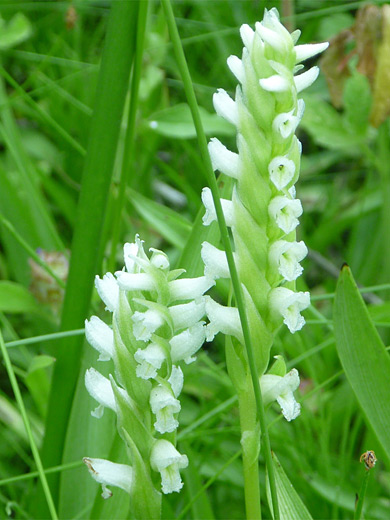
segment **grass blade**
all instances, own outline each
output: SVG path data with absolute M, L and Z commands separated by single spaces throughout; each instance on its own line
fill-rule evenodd
M 390 439 L 388 433 L 390 429 L 390 406 L 389 397 L 390 359 L 382 341 L 371 319 L 348 266 L 346 264 L 342 269 L 337 286 L 334 310 L 334 327 L 338 354 L 348 380 L 360 406 L 365 414 L 367 421 L 374 431 L 385 453 L 390 454 Z

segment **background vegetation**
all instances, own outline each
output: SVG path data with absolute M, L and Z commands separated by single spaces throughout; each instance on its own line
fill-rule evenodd
M 103 503 L 100 490 L 80 461 L 85 455 L 126 461 L 114 435 L 113 415 L 107 413 L 99 422 L 89 415 L 93 404 L 83 385 L 85 368 L 96 362 L 96 354 L 82 342 L 83 319 L 88 317 L 93 276 L 123 267 L 121 246 L 138 232 L 148 247 L 165 249 L 173 264 L 186 268 L 190 276 L 201 274 L 200 243 L 217 230 L 202 229 L 200 193 L 205 181 L 195 133 L 160 4 L 153 0 L 149 7 L 143 57 L 132 39 L 138 24 L 136 9 L 130 5 L 128 24 L 110 37 L 129 44 L 120 54 L 112 48 L 99 75 L 110 6 L 109 1 L 76 0 L 72 2 L 1 2 L 0 34 L 0 323 L 10 362 L 4 357 L 0 370 L 0 518 L 41 518 L 50 513 L 38 478 L 34 445 L 42 448 L 43 466 L 55 468 L 48 477 L 53 503 L 61 518 L 127 518 L 127 494 L 115 488 L 113 498 Z M 226 65 L 227 56 L 241 52 L 238 26 L 261 19 L 264 7 L 277 6 L 289 27 L 302 29 L 301 43 L 334 40 L 324 57 L 320 78 L 304 97 L 307 109 L 299 132 L 304 155 L 298 190 L 305 211 L 298 231 L 310 250 L 299 289 L 311 291 L 313 306 L 306 312 L 307 326 L 294 336 L 282 329 L 274 349 L 300 371 L 302 414 L 291 424 L 281 419 L 277 406 L 267 412 L 272 449 L 314 519 L 351 518 L 365 470 L 358 459 L 368 448 L 375 451 L 379 461 L 369 482 L 365 504 L 366 518 L 389 518 L 390 496 L 389 454 L 382 436 L 390 424 L 389 394 L 375 394 L 376 383 L 381 390 L 384 376 L 370 369 L 371 347 L 378 340 L 371 326 L 375 323 L 385 344 L 389 344 L 390 308 L 390 145 L 388 120 L 387 12 L 380 1 L 363 10 L 363 2 L 308 0 L 274 2 L 249 0 L 185 1 L 173 5 L 207 135 L 221 137 L 234 149 L 234 128 L 213 114 L 212 95 L 218 86 L 232 91 L 236 84 Z M 180 495 L 164 497 L 164 518 L 240 519 L 244 514 L 238 419 L 235 394 L 225 369 L 223 340 L 217 337 L 186 370 L 179 435 L 180 451 L 190 457 L 190 467 L 184 471 L 185 487 Z M 350 309 L 364 308 L 352 288 L 342 294 L 333 317 L 332 306 L 340 266 L 346 260 L 359 285 L 364 288 L 368 314 L 348 315 Z M 138 101 L 119 86 L 127 83 L 126 69 L 134 58 L 142 61 Z M 31 430 L 26 432 L 21 411 L 14 394 L 15 381 L 19 387 Z M 66 303 L 60 311 L 71 248 L 73 256 Z M 103 317 L 104 310 L 95 293 L 90 306 Z M 226 296 L 227 286 L 218 284 L 215 298 Z M 263 492 L 263 517 L 270 518 L 267 498 Z M 378 405 L 382 413 L 379 419 L 369 411 Z M 347 358 L 351 348 L 355 349 L 359 360 Z M 347 320 L 351 330 L 340 330 L 342 320 Z M 261 464 L 261 480 L 265 490 L 265 473 Z M 362 372 L 354 370 L 361 359 Z M 369 390 L 359 393 L 364 382 Z M 117 212 L 123 196 L 124 209 Z M 83 196 L 79 199 L 83 175 Z

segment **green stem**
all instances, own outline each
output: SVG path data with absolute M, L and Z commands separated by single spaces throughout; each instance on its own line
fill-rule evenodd
M 370 473 L 370 470 L 365 469 L 365 474 L 363 478 L 359 492 L 357 496 L 357 501 L 354 514 L 354 520 L 359 520 L 362 518 L 362 514 L 365 497 Z
M 32 453 L 36 464 L 39 476 L 44 492 L 46 500 L 52 520 L 57 520 L 58 518 L 53 500 L 50 491 L 41 460 L 38 449 L 33 436 L 31 427 L 20 390 L 11 362 L 8 352 L 5 346 L 2 334 L 0 333 L 0 348 L 5 364 L 8 375 L 16 400 L 18 404 L 23 421 L 30 444 Z
M 259 445 L 258 438 L 259 432 L 256 409 L 256 402 L 254 396 L 253 390 L 249 384 L 246 392 L 240 392 L 238 396 L 239 400 L 239 409 L 241 433 L 242 454 L 246 516 L 249 520 L 261 519 L 261 508 L 257 446 Z
M 142 64 L 149 0 L 142 0 L 140 4 L 138 15 L 137 27 L 136 50 L 131 85 L 131 94 L 127 128 L 122 163 L 121 174 L 117 199 L 114 206 L 114 210 L 111 241 L 111 252 L 108 267 L 108 271 L 112 272 L 115 271 L 117 245 L 119 240 L 121 227 L 121 218 L 126 196 L 126 190 L 134 157 L 136 126 L 136 120 Z
M 234 260 L 228 231 L 224 217 L 219 196 L 218 188 L 207 147 L 207 143 L 191 78 L 178 31 L 175 20 L 170 0 L 161 0 L 168 26 L 173 47 L 188 103 L 191 111 L 198 138 L 198 143 L 205 168 L 206 175 L 212 194 L 220 230 L 222 243 L 226 253 L 232 284 L 242 326 L 244 341 L 247 354 L 255 399 L 263 443 L 262 446 L 269 476 L 273 510 L 275 520 L 280 520 L 275 480 L 275 476 L 265 415 L 260 386 L 255 361 L 253 346 L 251 340 L 248 321 L 246 314 L 242 290 Z
M 99 265 L 99 245 L 104 219 L 112 171 L 117 150 L 117 144 L 134 53 L 138 1 L 116 1 L 112 4 L 98 82 L 94 113 L 91 122 L 90 133 L 79 201 L 76 224 L 73 237 L 69 274 L 62 315 L 61 330 L 79 329 L 88 315 L 94 277 Z M 80 368 L 83 338 L 76 336 L 67 339 L 63 347 L 56 350 L 56 363 L 54 371 L 46 423 L 46 432 L 43 445 L 43 459 L 46 466 L 55 466 L 61 463 L 68 421 Z M 57 498 L 59 485 L 58 474 L 51 477 L 53 496 Z

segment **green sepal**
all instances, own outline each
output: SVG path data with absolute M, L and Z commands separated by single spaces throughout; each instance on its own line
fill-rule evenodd
M 130 307 L 125 291 L 119 290 L 119 300 L 118 309 L 114 313 L 113 320 L 113 324 L 115 323 L 120 336 L 124 344 L 127 348 L 130 353 L 134 354 L 140 347 L 140 343 L 135 338 L 133 332 L 133 323 L 131 317 L 133 313 L 132 309 Z
M 119 383 L 126 389 L 127 393 L 133 397 L 138 407 L 142 410 L 145 406 L 148 407 L 148 403 L 151 387 L 151 383 L 148 381 L 138 377 L 136 374 L 137 363 L 134 358 L 133 354 L 129 352 L 120 335 L 116 320 L 114 318 L 113 322 L 114 344 L 114 354 L 113 356 L 115 368 L 115 372 Z
M 283 377 L 287 374 L 287 369 L 285 361 L 282 355 L 275 355 L 274 358 L 275 360 L 267 374 L 277 375 Z
M 225 338 L 225 347 L 227 370 L 230 378 L 237 393 L 244 392 L 246 389 L 246 372 L 247 362 L 244 356 L 244 348 L 234 337 L 226 335 Z
M 139 451 L 144 458 L 146 458 L 150 452 L 153 442 L 153 438 L 150 432 L 151 426 L 151 417 L 150 408 L 146 406 L 142 409 L 142 416 L 136 404 L 131 397 L 127 400 L 121 393 L 113 377 L 110 375 L 111 384 L 117 405 L 117 415 L 118 421 L 117 425 L 118 431 L 123 439 L 123 428 L 127 431 L 137 446 Z
M 149 456 L 143 459 L 131 437 L 125 429 L 123 429 L 123 435 L 130 450 L 132 462 L 133 474 L 133 478 L 130 493 L 130 506 L 132 514 L 131 518 L 134 520 L 159 520 L 161 517 L 161 504 L 162 496 L 160 492 L 156 490 L 151 477 L 151 469 L 149 463 Z
M 186 269 L 174 269 L 169 272 L 167 278 L 168 282 L 171 281 L 175 280 L 180 276 L 185 273 L 186 273 Z
M 301 153 L 302 145 L 298 139 L 294 134 L 290 148 L 287 154 L 288 158 L 293 161 L 295 166 L 295 170 L 294 177 L 286 187 L 287 190 L 296 183 L 299 177 L 300 171 Z

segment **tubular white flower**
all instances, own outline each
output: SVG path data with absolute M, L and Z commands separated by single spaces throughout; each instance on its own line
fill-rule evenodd
M 150 261 L 153 266 L 159 269 L 164 270 L 168 270 L 170 266 L 169 260 L 166 254 L 162 251 L 154 248 L 150 248 L 149 251 L 153 253 L 152 254 Z
M 217 217 L 211 191 L 209 187 L 205 187 L 202 191 L 201 198 L 206 210 L 205 214 L 203 217 L 203 224 L 206 226 L 210 225 L 213 221 L 217 221 Z M 234 224 L 234 209 L 232 201 L 225 199 L 220 199 L 225 220 L 228 227 L 232 227 Z
M 287 325 L 291 333 L 293 333 L 301 329 L 305 323 L 305 319 L 300 315 L 300 311 L 306 309 L 310 304 L 310 297 L 309 292 L 295 292 L 289 289 L 283 287 L 279 287 L 272 290 L 270 294 L 270 305 L 272 310 L 284 318 L 283 322 Z
M 159 345 L 155 343 L 151 343 L 144 349 L 139 349 L 135 352 L 134 357 L 139 364 L 136 369 L 137 376 L 143 379 L 149 379 L 157 377 L 157 371 L 161 368 L 162 364 L 166 358 L 165 350 Z
M 180 403 L 174 396 L 169 389 L 159 384 L 157 387 L 152 388 L 150 395 L 150 400 L 149 400 L 152 412 L 156 415 L 156 421 L 154 424 L 155 429 L 162 434 L 172 432 L 178 427 L 179 423 L 175 418 L 174 415 L 180 411 L 181 407 Z
M 285 156 L 278 156 L 272 159 L 268 167 L 270 178 L 273 183 L 278 190 L 281 190 L 288 185 L 293 178 L 295 173 L 295 165 L 293 161 L 289 159 Z
M 230 70 L 236 78 L 241 84 L 243 84 L 245 80 L 245 72 L 243 64 L 241 59 L 234 55 L 232 55 L 227 58 L 227 64 Z
M 164 322 L 163 318 L 159 312 L 155 310 L 149 309 L 145 312 L 141 312 L 137 311 L 133 314 L 131 318 L 133 322 L 133 332 L 136 339 L 138 340 L 147 342 L 151 339 L 151 335 L 161 326 L 162 326 Z
M 117 309 L 118 305 L 119 297 L 119 287 L 115 278 L 112 273 L 107 272 L 101 280 L 98 275 L 95 278 L 95 286 L 100 297 L 105 304 L 107 310 L 113 312 Z
M 230 335 L 235 336 L 243 344 L 243 337 L 240 319 L 239 316 L 238 309 L 234 307 L 226 307 L 219 304 L 209 297 L 206 297 L 206 312 L 210 322 L 206 327 L 206 341 L 212 341 L 216 334 L 220 332 L 226 335 Z
M 278 74 L 277 75 L 273 75 L 267 78 L 260 79 L 259 82 L 261 87 L 265 90 L 271 92 L 284 92 L 289 90 L 292 86 L 288 79 Z
M 205 341 L 206 333 L 204 325 L 205 322 L 201 321 L 195 325 L 175 336 L 169 341 L 171 348 L 171 357 L 173 363 L 183 360 L 187 364 L 194 362 L 196 358 L 192 356 L 198 351 Z
M 283 414 L 287 421 L 290 421 L 296 418 L 300 413 L 300 404 L 296 402 L 293 393 L 299 386 L 300 382 L 298 371 L 294 368 L 283 377 L 276 375 L 269 374 L 263 375 L 260 379 L 261 390 L 265 406 L 275 400 L 276 400 L 281 407 Z
M 214 279 L 221 278 L 229 278 L 230 274 L 227 260 L 225 252 L 219 249 L 207 242 L 202 242 L 201 256 L 205 267 L 204 271 L 206 276 Z
M 316 66 L 311 68 L 305 72 L 299 75 L 294 77 L 294 82 L 298 93 L 305 89 L 314 83 L 314 82 L 317 78 L 319 74 L 319 68 Z
M 153 278 L 150 274 L 144 273 L 129 273 L 122 271 L 117 271 L 115 274 L 117 278 L 118 284 L 121 289 L 129 291 L 140 291 L 144 290 L 149 291 L 155 289 L 155 283 Z
M 296 63 L 299 63 L 320 53 L 327 49 L 329 45 L 329 42 L 322 42 L 324 43 L 312 44 L 308 44 L 298 45 L 294 48 L 296 56 Z
M 161 439 L 156 441 L 152 449 L 150 461 L 152 469 L 160 473 L 162 481 L 162 492 L 166 494 L 180 491 L 183 485 L 180 475 L 180 469 L 185 469 L 188 465 L 188 459 L 186 455 L 181 455 L 171 443 L 165 439 Z
M 303 271 L 303 269 L 298 262 L 302 261 L 305 258 L 308 252 L 306 245 L 303 241 L 297 242 L 289 242 L 284 240 L 280 240 L 271 245 L 269 256 L 270 258 L 270 262 L 278 266 L 278 271 L 286 281 L 292 281 L 299 277 Z
M 229 122 L 236 126 L 237 126 L 239 121 L 238 110 L 236 102 L 232 99 L 224 89 L 218 89 L 216 93 L 213 96 L 213 104 L 216 111 L 218 115 L 222 117 Z
M 243 24 L 240 28 L 240 35 L 243 42 L 245 46 L 248 50 L 250 52 L 252 48 L 255 35 L 255 33 L 251 27 L 247 24 Z
M 296 129 L 302 118 L 305 106 L 303 99 L 298 99 L 297 114 L 293 116 L 294 112 L 294 109 L 289 112 L 280 114 L 276 116 L 273 122 L 273 129 L 280 134 L 283 138 L 287 138 L 294 133 Z
M 294 230 L 297 226 L 299 224 L 298 217 L 302 215 L 302 207 L 300 199 L 290 199 L 284 196 L 277 196 L 272 199 L 268 208 L 270 217 L 275 220 L 279 228 L 287 234 Z
M 113 332 L 111 328 L 99 318 L 96 316 L 92 316 L 89 321 L 85 319 L 85 333 L 88 343 L 100 353 L 98 360 L 101 361 L 107 361 L 111 359 L 114 351 L 114 341 Z
M 215 281 L 205 276 L 194 278 L 187 278 L 174 280 L 168 283 L 170 293 L 171 301 L 185 300 L 196 299 L 200 297 L 211 287 L 215 285 Z
M 222 173 L 230 177 L 238 179 L 240 175 L 241 169 L 241 163 L 240 158 L 238 154 L 230 151 L 216 138 L 212 138 L 208 144 L 208 148 L 213 168 L 214 171 L 218 170 Z
M 205 315 L 205 305 L 204 298 L 200 297 L 195 301 L 189 303 L 172 306 L 168 308 L 170 314 L 173 321 L 174 329 L 176 331 L 193 326 Z
M 117 411 L 117 407 L 113 390 L 110 381 L 93 368 L 86 370 L 85 377 L 85 385 L 88 392 L 99 404 L 97 408 L 91 412 L 91 415 L 97 418 L 102 417 L 105 408 L 109 408 L 115 412 Z
M 183 373 L 180 367 L 178 366 L 172 365 L 172 369 L 170 377 L 169 376 L 168 381 L 171 386 L 173 393 L 176 398 L 180 395 L 181 392 L 183 387 L 184 379 Z
M 132 467 L 127 465 L 115 463 L 104 459 L 84 457 L 83 461 L 86 465 L 93 479 L 102 485 L 102 497 L 105 499 L 112 497 L 112 492 L 106 487 L 109 485 L 121 488 L 128 493 L 130 493 L 132 484 L 133 474 Z

